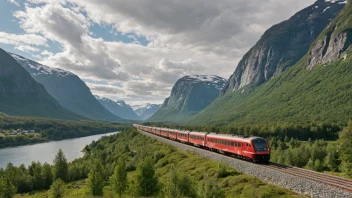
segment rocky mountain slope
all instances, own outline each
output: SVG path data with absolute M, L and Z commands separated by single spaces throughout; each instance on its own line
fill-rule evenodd
M 217 76 L 197 75 L 191 76 L 186 76 L 177 81 L 172 90 L 170 97 L 166 99 L 161 107 L 148 121 L 164 121 L 177 122 L 185 119 L 190 116 L 194 115 L 202 110 L 210 104 L 219 96 L 220 92 L 223 88 L 226 83 L 226 79 Z
M 296 64 L 268 82 L 252 90 L 230 93 L 218 99 L 199 114 L 194 117 L 188 122 L 194 124 L 214 124 L 221 125 L 240 122 L 261 123 L 265 123 L 274 121 L 305 122 L 313 122 L 336 123 L 345 124 L 352 116 L 352 51 L 351 41 L 352 37 L 351 33 L 352 27 L 352 6 L 350 0 L 338 16 L 329 24 L 313 43 L 302 59 Z
M 250 49 L 239 63 L 234 73 L 230 78 L 226 86 L 222 92 L 222 94 L 238 90 L 245 87 L 254 87 L 262 84 L 268 81 L 299 61 L 306 53 L 313 41 L 317 38 L 320 33 L 342 9 L 345 4 L 345 0 L 318 0 L 312 5 L 304 9 L 297 13 L 289 19 L 268 29 L 254 47 Z
M 134 112 L 130 105 L 127 104 L 123 101 L 114 101 L 104 97 L 102 97 L 95 95 L 96 98 L 100 103 L 102 105 L 108 110 L 115 115 L 124 119 L 129 120 L 138 120 L 140 119 L 138 115 Z
M 15 54 L 10 53 L 14 59 L 28 71 L 35 80 L 43 85 L 50 95 L 51 95 L 64 107 L 69 110 L 73 112 L 94 120 L 115 121 L 121 121 L 122 119 L 114 115 L 103 107 L 95 98 L 92 94 L 90 90 L 86 85 L 79 77 L 72 73 L 61 69 L 54 68 L 48 67 L 36 62 Z
M 145 120 L 149 118 L 155 114 L 159 109 L 162 106 L 159 104 L 152 104 L 148 103 L 143 105 L 138 105 L 132 106 L 132 107 L 134 111 L 140 118 L 140 120 Z
M 80 116 L 64 108 L 45 90 L 44 86 L 35 81 L 31 76 L 15 59 L 2 49 L 0 49 L 0 112 L 15 116 L 29 116 L 46 117 L 68 119 L 87 119 L 82 116 Z

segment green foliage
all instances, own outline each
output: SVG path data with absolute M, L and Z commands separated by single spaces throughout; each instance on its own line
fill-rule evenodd
M 0 115 L 0 133 L 1 132 L 10 131 L 19 129 L 30 130 L 35 130 L 37 134 L 13 135 L 7 135 L 3 136 L 0 134 L 0 148 L 19 146 L 23 145 L 32 144 L 54 140 L 60 140 L 72 138 L 82 137 L 116 131 L 122 130 L 127 128 L 129 126 L 115 123 L 109 123 L 89 121 L 73 121 L 65 120 L 51 119 L 28 117 L 13 117 L 5 115 Z
M 0 198 L 10 198 L 14 197 L 14 196 L 16 192 L 16 187 L 14 186 L 9 178 L 9 176 L 3 175 L 1 176 L 0 174 Z
M 64 181 L 63 181 L 59 178 L 50 186 L 50 190 L 48 192 L 50 198 L 59 198 L 64 197 L 65 192 L 64 185 L 65 185 Z
M 54 178 L 55 180 L 60 179 L 66 182 L 67 181 L 69 180 L 68 165 L 67 160 L 62 150 L 60 149 L 57 154 L 54 160 Z
M 286 140 L 287 143 L 290 139 L 290 138 L 302 140 L 317 139 L 332 140 L 336 140 L 338 137 L 338 132 L 345 126 L 331 123 L 311 122 L 271 122 L 262 124 L 258 123 L 257 124 L 249 122 L 240 122 L 231 124 L 218 126 L 209 125 L 203 126 L 183 125 L 179 125 L 160 123 L 145 123 L 148 125 L 181 129 L 192 131 L 196 131 L 215 132 L 229 134 L 245 135 L 249 135 L 265 137 L 274 137 L 278 138 L 282 141 Z
M 224 192 L 223 192 L 217 184 L 217 181 L 209 180 L 210 179 L 205 179 L 205 180 L 201 182 L 199 187 L 199 191 L 198 193 L 200 198 L 224 198 L 225 196 Z
M 165 182 L 164 185 L 163 191 L 165 198 L 177 198 L 181 197 L 180 181 L 179 176 L 175 171 L 174 168 L 174 166 L 170 166 L 169 168 L 169 172 Z
M 116 195 L 112 182 L 108 185 L 105 181 L 109 176 L 113 177 L 116 168 L 120 159 L 123 159 L 127 167 L 137 167 L 137 171 L 135 168 L 129 168 L 127 173 L 128 183 L 128 187 L 122 197 L 143 196 L 138 194 L 140 187 L 147 186 L 146 182 L 141 182 L 139 178 L 146 177 L 143 181 L 149 180 L 152 185 L 153 192 L 152 196 L 163 198 L 166 186 L 169 182 L 177 184 L 177 190 L 181 197 L 189 197 L 194 198 L 198 197 L 199 187 L 204 180 L 217 181 L 216 186 L 208 189 L 213 189 L 221 188 L 226 197 L 238 197 L 243 193 L 252 192 L 254 189 L 258 195 L 271 189 L 269 193 L 273 197 L 279 197 L 290 196 L 290 192 L 265 183 L 261 182 L 253 177 L 241 174 L 228 167 L 224 167 L 228 175 L 217 179 L 217 173 L 220 165 L 217 162 L 202 158 L 193 153 L 184 151 L 178 151 L 175 147 L 165 144 L 143 135 L 132 129 L 113 135 L 104 137 L 85 147 L 85 154 L 83 158 L 77 159 L 68 164 L 69 172 L 69 183 L 64 186 L 65 192 L 65 197 L 72 197 L 77 196 L 86 197 L 87 189 L 89 189 L 92 183 L 103 185 L 103 195 L 107 197 L 115 197 Z M 34 177 L 28 172 L 38 172 L 34 170 L 38 167 L 38 163 L 34 163 L 27 168 L 25 166 L 15 167 L 10 164 L 5 170 L 0 169 L 0 175 L 3 173 L 9 174 L 11 181 L 16 188 L 21 189 L 20 193 L 26 193 L 33 194 L 33 196 L 27 195 L 24 197 L 47 197 L 47 193 L 33 192 L 35 190 L 44 190 L 34 188 L 35 182 Z M 98 178 L 90 175 L 100 175 L 101 182 L 88 182 L 87 177 L 90 172 L 95 174 L 90 174 L 89 178 Z M 96 165 L 96 161 L 101 162 L 102 167 L 97 171 L 92 171 L 92 164 Z M 43 173 L 46 168 L 45 164 L 40 166 Z M 174 176 L 170 176 L 169 171 L 174 170 Z M 42 179 L 46 178 L 45 174 L 42 174 Z M 153 177 L 145 176 L 147 175 L 153 175 Z M 129 149 L 125 149 L 127 144 Z M 104 186 L 105 182 L 108 186 Z M 54 171 L 54 164 L 52 168 Z
M 229 93 L 219 98 L 197 115 L 188 120 L 187 124 L 198 125 L 226 125 L 230 123 L 249 122 L 255 124 L 259 123 L 284 122 L 304 122 L 309 121 L 314 122 L 329 123 L 346 124 L 352 115 L 352 98 L 350 97 L 352 93 L 352 65 L 350 57 L 345 60 L 340 59 L 329 63 L 323 67 L 317 67 L 311 70 L 306 70 L 307 62 L 307 56 L 301 60 L 301 61 L 270 81 L 258 87 L 252 89 L 246 90 L 242 94 L 242 90 Z M 341 23 L 348 23 L 341 20 Z M 350 13 L 352 8 L 348 8 Z
M 89 193 L 94 196 L 102 196 L 103 194 L 104 182 L 105 184 L 104 180 L 103 171 L 102 173 L 103 168 L 102 164 L 98 161 L 96 161 L 93 166 L 89 174 L 88 175 L 87 184 Z
M 110 179 L 110 183 L 113 190 L 114 191 L 121 197 L 122 194 L 124 194 L 127 188 L 128 181 L 127 178 L 127 173 L 125 161 L 121 158 L 120 158 L 116 167 L 113 174 Z
M 347 175 L 350 176 L 352 176 L 352 120 L 345 129 L 341 132 L 339 141 L 340 147 L 339 146 L 340 152 L 340 158 L 342 162 L 341 165 L 341 171 Z
M 45 189 L 49 188 L 52 183 L 53 183 L 53 180 L 54 176 L 53 175 L 51 166 L 47 163 L 44 163 L 43 167 L 42 168 L 41 175 L 42 173 L 43 185 L 43 189 Z
M 222 163 L 219 163 L 217 174 L 217 177 L 220 178 L 226 177 L 230 175 L 229 174 L 227 170 L 227 166 Z
M 142 196 L 151 196 L 157 193 L 158 187 L 158 178 L 156 177 L 152 159 L 148 157 L 145 161 L 140 164 L 137 168 L 137 172 L 136 183 L 137 183 L 136 190 L 137 195 Z

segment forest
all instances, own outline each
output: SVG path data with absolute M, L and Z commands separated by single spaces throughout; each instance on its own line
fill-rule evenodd
M 125 129 L 129 127 L 127 124 L 122 124 L 105 122 L 85 121 L 73 121 L 67 120 L 51 119 L 28 117 L 14 117 L 1 114 L 0 117 L 0 148 L 11 147 L 44 142 L 51 141 L 82 137 L 98 134 L 117 131 Z M 34 134 L 29 134 L 9 135 L 10 131 L 11 132 L 18 129 L 30 130 L 34 130 L 37 132 Z
M 244 135 L 248 135 L 264 137 L 266 138 L 275 137 L 283 140 L 286 137 L 298 139 L 303 141 L 312 140 L 322 139 L 327 140 L 338 140 L 338 133 L 346 126 L 332 123 L 312 122 L 274 122 L 258 124 L 245 122 L 245 123 L 240 122 L 240 123 L 217 126 L 219 125 L 184 125 L 180 124 L 180 125 L 164 123 L 145 123 L 145 125 L 178 129 L 193 131 L 199 131 L 221 133 L 227 134 Z
M 264 137 L 269 140 L 271 152 L 271 161 L 281 164 L 294 166 L 318 171 L 335 173 L 347 176 L 352 178 L 352 121 L 346 126 L 323 123 L 316 123 L 312 122 L 304 123 L 289 123 L 283 122 L 268 124 L 242 124 L 222 126 L 197 126 L 171 125 L 160 123 L 152 126 L 173 128 L 194 131 L 200 131 L 244 135 L 248 135 Z
M 166 197 L 170 198 L 187 197 L 204 198 L 221 197 L 262 197 L 291 197 L 296 195 L 292 192 L 263 182 L 251 176 L 245 175 L 234 170 L 221 163 L 202 158 L 191 152 L 179 151 L 175 148 L 139 133 L 134 128 L 115 135 L 105 137 L 85 147 L 84 152 L 84 157 L 67 163 L 63 152 L 59 151 L 52 165 L 34 162 L 27 167 L 23 165 L 17 168 L 10 164 L 4 169 L 0 169 L 0 188 L 7 198 L 13 197 L 16 193 L 25 197 L 64 197 L 77 196 L 81 197 L 92 196 L 115 197 Z

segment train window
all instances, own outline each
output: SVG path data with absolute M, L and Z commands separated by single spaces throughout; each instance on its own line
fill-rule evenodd
M 252 142 L 256 151 L 266 151 L 267 149 L 267 144 L 265 139 L 260 138 L 252 140 Z

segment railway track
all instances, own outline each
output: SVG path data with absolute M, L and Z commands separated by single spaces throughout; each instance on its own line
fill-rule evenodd
M 311 190 L 309 193 L 314 197 L 345 197 L 352 198 L 352 180 L 345 178 L 340 177 L 317 172 L 300 168 L 289 166 L 282 165 L 274 163 L 262 164 L 257 164 L 243 160 L 227 155 L 220 153 L 214 152 L 204 149 L 172 140 L 143 131 L 139 130 L 141 132 L 149 136 L 154 137 L 163 141 L 167 143 L 171 143 L 177 147 L 182 147 L 186 150 L 198 151 L 197 153 L 201 152 L 197 150 L 201 150 L 208 155 L 212 153 L 216 155 L 223 156 L 227 161 L 231 161 L 235 164 L 242 164 L 241 168 L 248 166 L 252 166 L 257 167 L 261 169 L 267 169 L 284 174 L 292 176 L 300 180 L 304 181 L 308 181 L 322 185 L 320 189 L 318 188 L 313 190 L 313 193 L 311 189 L 311 183 L 309 187 L 305 187 Z M 320 191 L 324 191 L 326 189 L 322 186 L 328 186 L 335 189 L 338 189 L 337 192 L 347 192 L 345 193 L 341 193 L 345 196 L 340 196 L 341 194 L 333 196 L 330 194 L 327 196 L 325 195 L 321 196 L 319 195 Z M 302 182 L 299 186 L 307 186 L 307 182 Z M 299 192 L 301 190 L 295 190 L 293 185 L 289 189 Z M 307 190 L 303 190 L 303 192 L 307 193 Z M 245 170 L 244 172 L 248 174 Z
M 282 165 L 274 163 L 270 163 L 268 164 L 263 164 L 265 167 L 277 170 L 284 173 L 303 178 L 314 181 L 315 182 L 321 183 L 337 188 L 341 189 L 345 191 L 352 192 L 352 180 L 344 178 L 317 172 L 315 171 L 308 170 L 295 167 Z

